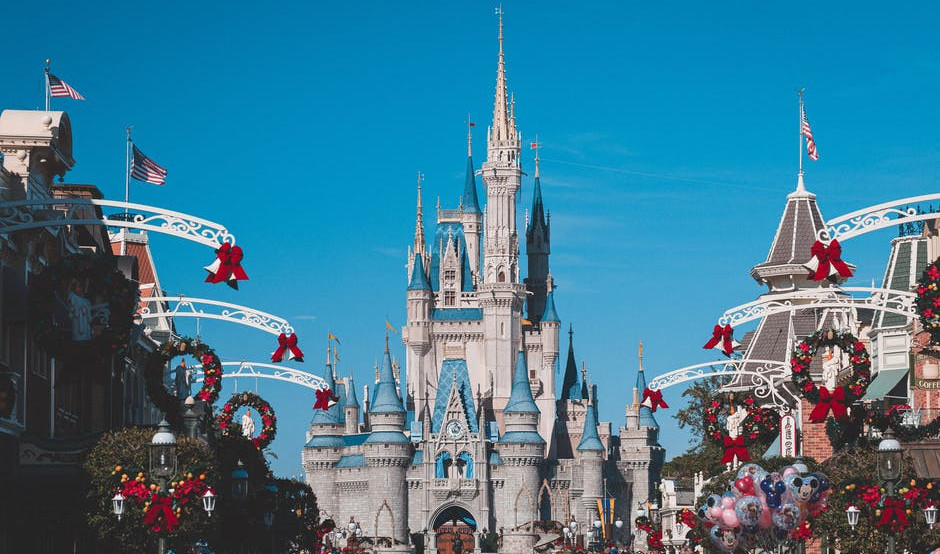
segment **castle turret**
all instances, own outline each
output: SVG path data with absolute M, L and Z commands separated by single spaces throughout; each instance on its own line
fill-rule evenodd
M 386 345 L 382 364 L 369 409 L 371 432 L 363 445 L 363 454 L 369 470 L 369 513 L 378 514 L 378 536 L 391 537 L 400 544 L 407 544 L 408 494 L 405 476 L 408 465 L 412 458 L 411 444 L 403 432 L 406 414 L 394 375 L 386 336 Z
M 359 431 L 359 413 L 360 405 L 356 393 L 355 386 L 352 374 L 350 374 L 346 382 L 346 389 L 347 395 L 344 408 L 345 426 L 345 435 L 357 434 Z
M 480 250 L 482 227 L 482 212 L 479 204 L 475 174 L 472 158 L 472 135 L 468 126 L 468 143 L 467 162 L 464 191 L 461 202 L 461 217 L 466 243 L 466 254 L 469 262 L 469 266 L 473 276 L 478 277 L 480 270 Z
M 603 497 L 603 462 L 605 449 L 598 433 L 598 424 L 593 402 L 587 409 L 581 440 L 577 448 L 582 484 L 582 511 L 578 516 L 578 520 L 588 522 L 593 521 L 593 514 L 597 514 L 597 500 Z
M 549 290 L 549 274 L 550 230 L 543 204 L 540 182 L 538 147 L 537 138 L 536 144 L 534 188 L 530 220 L 526 232 L 526 250 L 528 261 L 527 268 L 528 274 L 525 282 L 529 294 L 527 298 L 529 316 L 534 323 L 543 319 L 543 315 L 546 311 L 546 297 Z
M 335 481 L 332 477 L 332 471 L 341 457 L 344 444 L 342 435 L 346 427 L 340 413 L 339 404 L 335 404 L 326 410 L 316 409 L 311 422 L 307 441 L 302 456 L 302 460 L 308 483 L 317 497 L 319 508 L 327 513 L 333 513 L 336 506 Z M 336 387 L 328 354 L 323 376 L 326 385 L 331 391 L 335 391 Z
M 524 352 L 520 350 L 513 376 L 511 394 L 503 412 L 505 431 L 499 439 L 499 457 L 507 467 L 507 473 L 511 473 L 512 487 L 506 487 L 505 494 L 510 495 L 505 500 L 505 506 L 516 506 L 517 494 L 526 499 L 518 503 L 519 511 L 516 521 L 523 522 L 538 519 L 537 514 L 532 511 L 532 499 L 537 496 L 539 485 L 539 472 L 545 449 L 545 441 L 538 432 L 540 412 L 533 398 L 528 377 L 528 371 Z
M 410 277 L 407 289 L 407 323 L 402 332 L 402 340 L 408 349 L 406 353 L 406 366 L 409 370 L 409 375 L 424 375 L 431 370 L 428 355 L 431 344 L 430 332 L 433 303 L 433 294 L 427 269 L 429 261 L 424 239 L 421 193 L 421 181 L 419 174 L 418 186 L 414 251 L 409 261 L 411 266 Z M 419 399 L 425 397 L 427 384 L 424 380 L 412 380 L 409 392 Z M 409 409 L 414 409 L 413 400 L 405 398 Z

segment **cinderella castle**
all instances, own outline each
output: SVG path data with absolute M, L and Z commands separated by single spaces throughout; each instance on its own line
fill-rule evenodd
M 331 518 L 351 537 L 369 537 L 385 551 L 480 552 L 485 536 L 500 532 L 500 552 L 531 552 L 547 522 L 576 523 L 575 540 L 585 541 L 585 532 L 628 543 L 637 508 L 651 499 L 665 453 L 658 443 L 659 428 L 650 409 L 639 404 L 637 396 L 645 387 L 641 351 L 637 379 L 623 425 L 615 435 L 609 422 L 598 422 L 597 391 L 575 360 L 572 330 L 568 330 L 567 359 L 559 360 L 561 320 L 555 306 L 553 278 L 550 270 L 551 218 L 544 206 L 536 153 L 532 201 L 524 223 L 526 278 L 520 260 L 517 200 L 522 183 L 521 134 L 516 127 L 514 103 L 507 95 L 501 15 L 493 120 L 487 132 L 486 162 L 475 172 L 469 134 L 466 173 L 460 205 L 452 210 L 437 208 L 435 233 L 426 238 L 419 179 L 415 235 L 408 254 L 407 321 L 401 332 L 406 351 L 406 371 L 401 376 L 386 347 L 371 394 L 366 385 L 361 405 L 351 376 L 339 379 L 328 361 L 322 375 L 340 400 L 328 410 L 315 411 L 302 455 L 307 480 L 316 494 L 322 519 Z M 613 506 L 600 531 L 594 531 L 600 505 Z M 476 175 L 482 176 L 485 205 L 481 206 Z M 565 363 L 562 384 L 556 385 L 556 368 Z M 610 525 L 617 519 L 626 522 L 622 529 Z M 616 396 L 631 398 L 626 389 Z

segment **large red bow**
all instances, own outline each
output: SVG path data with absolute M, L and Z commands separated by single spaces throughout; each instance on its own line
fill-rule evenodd
M 334 396 L 331 389 L 318 389 L 315 391 L 316 397 L 316 401 L 313 407 L 314 410 L 318 409 L 327 410 L 339 400 L 338 397 Z
M 725 355 L 730 357 L 734 347 L 733 340 L 733 328 L 728 324 L 723 327 L 719 325 L 715 325 L 711 339 L 704 345 L 703 349 L 710 349 L 715 348 L 719 343 L 723 344 L 721 350 Z
M 847 416 L 847 410 L 844 403 L 845 399 L 845 393 L 843 387 L 837 387 L 831 392 L 824 386 L 820 386 L 819 391 L 820 400 L 814 407 L 810 415 L 810 421 L 814 423 L 820 423 L 825 421 L 826 417 L 831 409 L 833 416 L 838 420 L 844 420 Z
M 161 529 L 157 519 L 162 515 L 165 521 L 166 532 L 171 533 L 175 530 L 179 523 L 178 519 L 172 508 L 170 497 L 165 496 L 161 496 L 154 494 L 150 500 L 151 504 L 146 513 L 143 520 L 145 524 L 150 525 L 154 532 L 160 532 Z
M 725 450 L 720 463 L 729 463 L 733 462 L 735 455 L 739 461 L 746 462 L 750 460 L 749 454 L 744 441 L 744 437 L 740 435 L 736 438 L 732 438 L 726 435 L 723 440 Z
M 214 284 L 224 282 L 234 289 L 238 289 L 237 280 L 248 280 L 248 276 L 240 265 L 244 255 L 240 246 L 233 246 L 229 243 L 223 243 L 216 251 L 217 257 L 211 265 L 204 267 L 209 273 L 205 281 Z
M 661 390 L 652 390 L 647 387 L 644 390 L 641 405 L 649 407 L 653 413 L 656 411 L 658 407 L 666 408 L 670 407 L 663 401 L 663 395 Z
M 899 531 L 903 531 L 908 525 L 908 521 L 904 506 L 904 500 L 887 498 L 884 501 L 884 508 L 882 511 L 881 517 L 877 523 L 878 526 L 886 526 L 895 527 Z M 896 519 L 896 525 L 893 520 Z
M 278 337 L 278 347 L 272 355 L 272 362 L 281 362 L 285 353 L 289 351 L 289 359 L 295 360 L 299 362 L 303 362 L 303 353 L 297 346 L 298 339 L 296 334 L 290 334 L 289 336 L 282 332 Z
M 813 280 L 818 281 L 837 275 L 846 278 L 851 277 L 853 273 L 841 258 L 841 246 L 838 241 L 834 239 L 827 246 L 817 240 L 811 248 L 811 254 L 813 257 L 807 265 L 810 270 L 808 278 Z

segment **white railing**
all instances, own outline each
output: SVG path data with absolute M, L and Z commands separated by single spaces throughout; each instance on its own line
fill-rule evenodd
M 276 335 L 283 333 L 292 335 L 294 328 L 283 318 L 245 306 L 213 300 L 180 296 L 175 297 L 163 296 L 157 296 L 148 298 L 142 298 L 140 302 L 148 304 L 140 310 L 139 314 L 142 319 L 153 319 L 183 317 L 214 319 L 244 325 Z M 169 308 L 165 310 L 160 306 L 165 303 Z

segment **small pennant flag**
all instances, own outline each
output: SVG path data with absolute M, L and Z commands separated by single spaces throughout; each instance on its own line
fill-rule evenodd
M 387 318 L 385 322 L 385 325 L 386 329 L 394 333 L 398 333 L 398 331 L 391 324 Z
M 132 146 L 133 155 L 130 170 L 130 177 L 134 179 L 158 185 L 164 185 L 167 174 L 167 170 L 142 153 L 135 145 Z
M 819 158 L 812 132 L 806 114 L 805 109 L 801 102 L 801 134 L 806 137 L 807 153 L 809 158 L 816 162 Z
M 469 127 L 475 127 L 475 123 L 471 121 L 470 123 L 469 121 Z
M 330 340 L 334 340 L 338 343 L 336 344 L 341 344 L 341 341 L 334 335 L 330 332 L 328 332 L 328 339 Z
M 539 145 L 537 142 L 532 142 L 530 145 L 530 149 L 537 149 Z
M 50 73 L 47 73 L 47 77 L 50 95 L 52 97 L 67 97 L 78 100 L 85 100 L 85 98 L 77 91 L 65 82 Z

